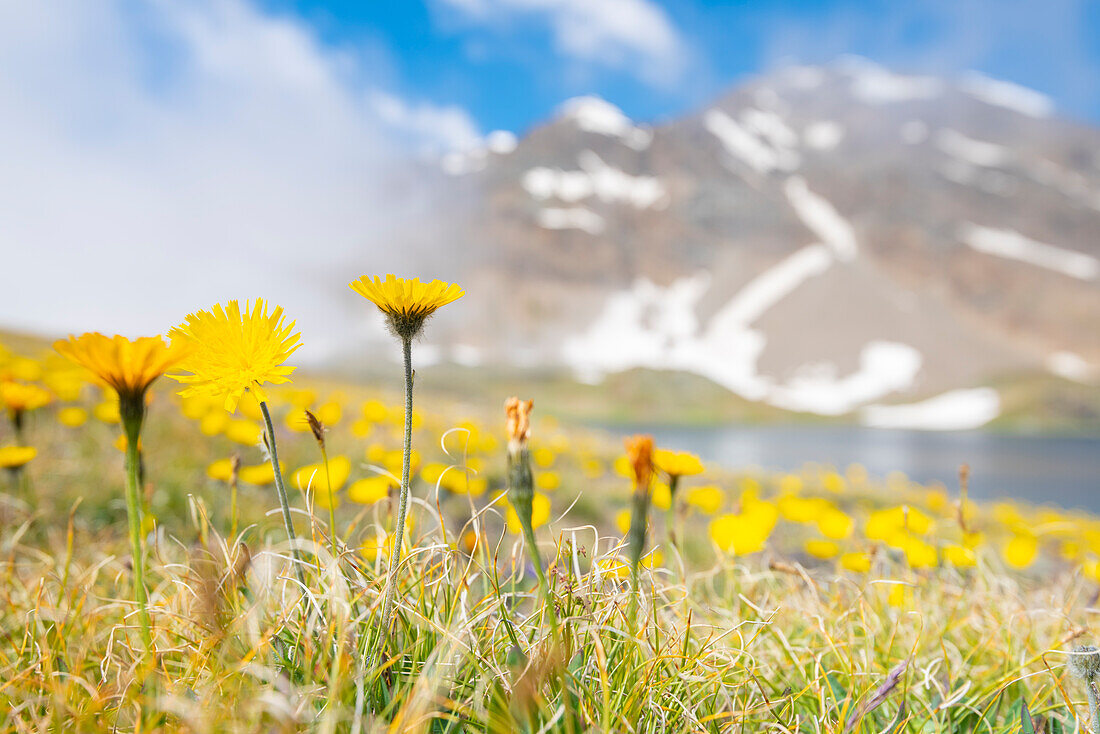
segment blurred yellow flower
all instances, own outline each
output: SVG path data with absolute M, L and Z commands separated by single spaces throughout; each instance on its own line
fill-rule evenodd
M 535 484 L 538 489 L 545 491 L 556 491 L 561 485 L 561 477 L 557 472 L 551 471 L 544 471 L 538 473 L 535 478 Z
M 1016 532 L 1003 548 L 1003 556 L 1006 563 L 1011 567 L 1017 569 L 1023 569 L 1029 567 L 1035 560 L 1038 550 L 1038 541 L 1034 535 L 1024 532 Z
M 693 487 L 688 490 L 686 497 L 686 501 L 688 505 L 693 507 L 703 513 L 709 515 L 718 512 L 722 507 L 725 501 L 725 494 L 720 488 L 716 486 L 709 485 L 705 486 Z
M 548 468 L 553 465 L 556 458 L 555 452 L 545 446 L 532 451 L 532 457 L 535 464 L 541 468 Z
M 37 449 L 33 447 L 13 446 L 7 446 L 5 447 L 0 447 L 0 468 L 9 469 L 16 469 L 25 465 L 37 456 Z
M 118 400 L 107 399 L 93 407 L 93 414 L 97 419 L 106 424 L 116 424 L 120 422 L 120 406 Z
M 803 482 L 802 478 L 796 475 L 784 475 L 779 482 L 779 488 L 782 494 L 795 494 L 801 491 L 803 486 Z
M 207 436 L 214 436 L 219 435 L 225 431 L 229 424 L 231 419 L 224 410 L 218 409 L 208 413 L 201 419 L 199 427 L 201 432 Z
M 532 528 L 536 529 L 549 522 L 551 511 L 551 501 L 547 495 L 537 492 L 533 496 L 532 509 Z M 510 502 L 507 502 L 506 521 L 510 532 L 518 534 L 523 531 L 518 515 Z
M 810 539 L 804 542 L 804 548 L 807 554 L 815 558 L 826 560 L 836 557 L 839 553 L 839 546 L 833 541 L 817 539 Z
M 336 426 L 341 421 L 343 414 L 343 410 L 341 404 L 335 400 L 329 400 L 319 406 L 315 413 L 316 417 L 320 420 L 323 425 L 330 427 Z
M 959 545 L 950 544 L 943 548 L 944 559 L 953 566 L 957 568 L 973 568 L 976 564 L 976 556 L 972 549 Z
M 817 516 L 815 520 L 818 529 L 825 537 L 834 540 L 840 540 L 850 536 L 854 528 L 854 521 L 844 512 L 834 507 L 826 506 Z
M 376 475 L 357 480 L 348 487 L 348 500 L 361 504 L 373 504 L 387 498 L 391 490 L 399 485 L 387 475 Z
M 671 508 L 672 500 L 670 486 L 661 480 L 655 480 L 652 485 L 651 494 L 651 502 L 654 507 L 663 511 L 667 511 Z
M 78 337 L 74 336 L 55 342 L 54 347 L 59 353 L 87 369 L 100 380 L 115 390 L 121 400 L 136 402 L 140 405 L 149 386 L 168 370 L 177 366 L 187 355 L 187 348 L 183 345 L 166 343 L 162 337 L 142 337 L 132 341 L 122 336 L 108 337 L 99 333 L 85 333 Z
M 294 331 L 294 322 L 286 323 L 282 307 L 277 307 L 269 314 L 264 299 L 257 299 L 252 307 L 247 301 L 243 312 L 237 300 L 232 300 L 224 307 L 218 303 L 209 311 L 199 311 L 187 316 L 185 322 L 169 331 L 173 344 L 180 343 L 189 350 L 179 367 L 190 374 L 170 376 L 188 386 L 179 393 L 183 396 L 207 395 L 221 398 L 226 410 L 233 413 L 246 390 L 252 392 L 260 403 L 268 399 L 262 387 L 264 383 L 278 384 L 287 383 L 294 368 L 283 363 L 299 346 L 299 334 Z
M 857 573 L 867 573 L 871 567 L 871 557 L 869 553 L 863 552 L 850 552 L 842 555 L 840 559 L 840 565 L 845 569 Z
M 345 456 L 337 456 L 331 458 L 328 463 L 328 475 L 322 462 L 301 467 L 293 475 L 293 484 L 303 491 L 309 490 L 314 493 L 316 505 L 323 508 L 336 507 L 340 503 L 336 494 L 342 488 L 349 478 L 352 466 L 350 460 Z M 331 486 L 327 482 L 331 478 Z
M 229 482 L 232 474 L 232 459 L 226 458 L 217 460 L 208 465 L 206 471 L 207 476 L 212 479 Z
M 869 539 L 888 541 L 900 532 L 914 533 L 920 535 L 926 534 L 932 528 L 932 519 L 926 514 L 916 508 L 905 506 L 899 506 L 873 512 L 868 518 L 865 529 L 865 534 Z
M 700 474 L 704 471 L 704 467 L 698 456 L 688 452 L 679 452 L 663 449 L 655 449 L 653 457 L 653 462 L 656 468 L 671 476 L 691 476 Z
M 615 517 L 615 523 L 621 534 L 625 536 L 629 531 L 631 520 L 631 511 L 628 509 L 623 509 L 618 512 Z
M 254 465 L 242 466 L 239 471 L 239 478 L 241 482 L 259 487 L 266 486 L 274 482 L 274 468 L 270 462 L 267 462 Z M 285 472 L 285 466 L 284 462 L 280 461 L 280 470 Z
M 58 412 L 58 420 L 62 425 L 73 428 L 81 426 L 85 424 L 88 418 L 88 412 L 83 408 L 75 406 L 70 406 L 62 409 Z
M 764 501 L 756 500 L 747 503 L 743 496 L 741 513 L 722 515 L 712 520 L 709 526 L 710 536 L 719 549 L 735 555 L 745 555 L 762 550 L 776 523 L 778 512 L 772 504 Z
M 244 446 L 255 446 L 259 445 L 262 432 L 262 428 L 257 424 L 250 420 L 244 419 L 233 419 L 225 426 L 224 433 L 227 438 L 234 442 Z
M 0 402 L 12 416 L 43 407 L 51 401 L 52 397 L 48 391 L 38 385 L 11 381 L 0 382 Z

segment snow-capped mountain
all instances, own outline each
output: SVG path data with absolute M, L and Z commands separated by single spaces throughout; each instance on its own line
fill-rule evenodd
M 457 203 L 432 226 L 465 254 L 462 276 L 470 294 L 465 318 L 447 331 L 440 353 L 466 365 L 487 362 L 567 368 L 583 381 L 637 367 L 693 371 L 748 399 L 792 410 L 834 415 L 857 412 L 869 424 L 961 427 L 980 424 L 998 415 L 998 394 L 983 384 L 1000 375 L 1043 368 L 1079 382 L 1096 378 L 1100 364 L 1100 131 L 1057 118 L 1045 96 L 973 73 L 952 79 L 898 74 L 864 60 L 847 57 L 827 67 L 787 68 L 748 82 L 693 115 L 651 128 L 634 123 L 604 99 L 580 97 L 565 104 L 555 119 L 520 138 L 493 135 L 484 149 L 448 156 L 441 168 Z

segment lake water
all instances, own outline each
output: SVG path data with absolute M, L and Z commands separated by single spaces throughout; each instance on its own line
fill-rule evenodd
M 690 451 L 730 469 L 757 467 L 773 470 L 797 470 L 808 462 L 833 465 L 842 471 L 851 463 L 863 464 L 871 475 L 880 478 L 897 469 L 920 483 L 940 482 L 953 492 L 957 490 L 959 465 L 966 463 L 971 467 L 970 494 L 976 498 L 1008 497 L 1086 509 L 1100 513 L 1100 437 L 1007 435 L 975 431 L 946 433 L 829 426 L 739 426 L 692 428 L 653 425 L 615 426 L 615 433 L 652 433 L 659 446 Z

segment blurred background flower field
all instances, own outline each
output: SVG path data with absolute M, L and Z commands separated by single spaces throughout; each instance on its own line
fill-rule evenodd
M 658 450 L 637 631 L 630 633 L 627 550 L 632 468 L 618 441 L 607 433 L 561 423 L 536 407 L 531 433 L 535 494 L 533 518 L 555 605 L 570 637 L 563 654 L 540 621 L 531 565 L 506 493 L 503 411 L 424 391 L 413 414 L 412 503 L 406 539 L 410 568 L 396 611 L 402 644 L 368 687 L 368 730 L 389 724 L 414 730 L 566 728 L 565 715 L 576 730 L 723 730 L 772 726 L 795 731 L 1022 731 L 1024 705 L 1038 727 L 1082 728 L 1087 718 L 1083 687 L 1066 675 L 1067 655 L 1087 633 L 1100 582 L 1100 517 L 1013 502 L 977 503 L 941 487 L 922 487 L 900 474 L 872 477 L 862 466 L 807 466 L 794 473 L 747 472 L 705 464 L 689 453 Z M 262 415 L 249 392 L 232 415 L 217 398 L 180 398 L 173 386 L 159 382 L 149 396 L 142 485 L 155 663 L 142 656 L 129 595 L 131 565 L 124 540 L 123 466 L 117 400 L 83 371 L 30 340 L 9 340 L 2 362 L 5 426 L 3 690 L 11 730 L 145 726 L 191 731 L 352 727 L 360 672 L 354 646 L 373 644 L 369 632 L 393 539 L 393 504 L 400 481 L 403 407 L 398 393 L 306 376 L 269 390 L 299 535 L 304 539 L 308 613 L 300 607 L 274 499 L 273 472 L 260 446 Z M 328 472 L 306 418 L 307 409 L 324 425 Z M 329 552 L 329 508 L 334 508 L 338 561 Z M 565 682 L 552 672 L 559 654 Z

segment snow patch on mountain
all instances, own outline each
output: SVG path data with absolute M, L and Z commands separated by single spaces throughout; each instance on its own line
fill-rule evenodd
M 601 216 L 583 207 L 571 207 L 569 208 L 544 208 L 539 210 L 536 215 L 536 223 L 543 228 L 555 230 L 577 229 L 592 234 L 601 234 L 605 228 L 605 221 Z
M 826 415 L 842 415 L 865 403 L 891 393 L 911 387 L 924 361 L 919 351 L 909 345 L 884 341 L 872 341 L 865 345 L 860 352 L 859 369 L 843 378 L 820 372 L 796 376 L 784 385 L 773 387 L 766 401 L 775 406 L 790 410 Z
M 475 145 L 465 150 L 453 151 L 443 156 L 440 162 L 441 169 L 449 175 L 457 176 L 480 171 L 486 167 L 490 154 L 494 154 L 499 156 L 508 155 L 516 149 L 518 141 L 515 135 L 508 131 L 498 130 L 490 133 Z
M 583 96 L 568 100 L 559 107 L 559 116 L 576 124 L 579 129 L 588 132 L 618 138 L 634 149 L 641 150 L 648 148 L 652 141 L 652 131 L 637 126 L 616 106 L 597 96 Z
M 1069 380 L 1085 384 L 1092 384 L 1095 371 L 1089 363 L 1078 354 L 1066 351 L 1059 351 L 1049 355 L 1046 362 L 1048 370 L 1052 373 Z
M 796 169 L 801 161 L 800 155 L 793 148 L 798 138 L 780 121 L 781 127 L 774 125 L 774 113 L 765 113 L 758 110 L 747 110 L 742 116 L 742 122 L 738 122 L 722 110 L 710 109 L 704 116 L 704 127 L 715 136 L 729 153 L 759 173 L 768 173 L 772 171 L 790 171 Z M 779 141 L 789 141 L 791 145 L 781 145 Z M 787 137 L 788 131 L 793 138 Z
M 942 93 L 945 86 L 940 79 L 928 76 L 916 76 L 897 74 L 864 58 L 855 56 L 846 56 L 838 64 L 838 68 L 851 77 L 849 92 L 860 101 L 870 104 L 885 104 L 933 98 Z
M 878 428 L 930 430 L 966 430 L 979 428 L 996 418 L 1000 413 L 1001 403 L 999 394 L 994 388 L 983 387 L 979 388 L 953 390 L 920 402 L 900 405 L 869 405 L 860 410 L 860 418 L 863 425 Z
M 566 339 L 562 348 L 563 359 L 583 382 L 596 383 L 606 374 L 642 366 L 660 369 L 677 368 L 675 356 L 681 341 L 691 338 L 699 330 L 694 308 L 710 284 L 710 276 L 705 273 L 678 279 L 667 287 L 662 287 L 645 278 L 638 279 L 630 289 L 610 294 L 599 316 L 583 334 Z
M 521 184 L 530 195 L 539 200 L 555 198 L 568 203 L 575 203 L 594 196 L 604 203 L 626 203 L 638 209 L 667 205 L 667 191 L 659 179 L 651 176 L 635 176 L 608 165 L 592 151 L 584 151 L 578 156 L 579 170 L 567 171 L 546 167 L 532 168 L 524 174 Z
M 825 243 L 839 260 L 846 261 L 854 259 L 858 251 L 858 246 L 853 228 L 836 210 L 828 201 L 811 191 L 802 177 L 793 175 L 786 181 L 784 189 L 788 200 L 803 223 Z
M 940 150 L 948 155 L 959 158 L 977 166 L 990 167 L 997 167 L 1002 166 L 1012 160 L 1012 153 L 1004 147 L 996 144 L 967 137 L 961 133 L 952 129 L 945 128 L 938 131 L 936 138 L 936 143 Z
M 816 244 L 801 249 L 758 275 L 742 288 L 732 300 L 728 302 L 714 318 L 714 322 L 722 324 L 724 328 L 747 328 L 778 302 L 793 292 L 806 280 L 825 271 L 833 261 L 829 251 L 824 245 Z
M 977 72 L 968 72 L 959 83 L 960 89 L 975 98 L 990 105 L 1006 108 L 1031 117 L 1042 118 L 1049 117 L 1053 111 L 1054 105 L 1050 98 L 1036 91 L 1011 82 L 991 78 Z
M 1087 254 L 1035 241 L 1013 230 L 997 229 L 967 223 L 960 227 L 959 238 L 972 249 L 987 254 L 1015 260 L 1051 270 L 1081 280 L 1094 280 L 1100 277 L 1100 260 Z
M 839 124 L 832 121 L 825 120 L 811 123 L 803 131 L 803 139 L 807 147 L 823 151 L 835 148 L 844 137 L 844 128 Z

